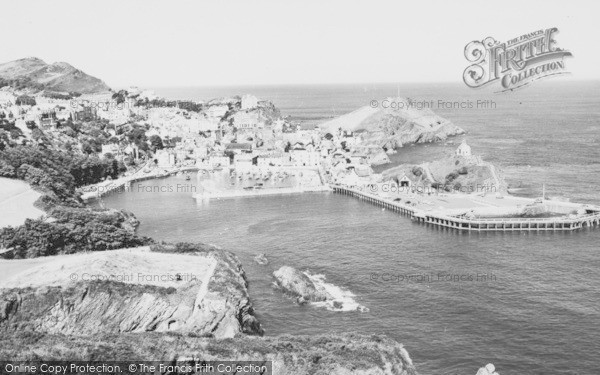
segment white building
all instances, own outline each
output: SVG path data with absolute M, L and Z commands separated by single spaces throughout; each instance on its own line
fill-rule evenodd
M 198 130 L 201 131 L 205 132 L 209 131 L 213 132 L 219 130 L 219 121 L 215 119 L 214 118 L 210 119 L 204 117 L 200 117 L 198 120 Z
M 252 162 L 253 158 L 253 154 L 242 153 L 244 154 L 236 154 L 234 157 L 234 164 L 236 169 L 251 169 L 253 164 Z
M 226 114 L 229 109 L 229 107 L 225 105 L 214 105 L 209 107 L 204 111 L 207 117 L 212 118 L 221 118 Z
M 463 140 L 463 141 L 456 150 L 456 155 L 459 156 L 468 157 L 472 156 L 471 148 L 466 142 L 466 140 Z
M 242 110 L 253 109 L 257 107 L 258 105 L 258 100 L 255 96 L 251 95 L 243 95 L 241 99 L 241 108 Z
M 316 151 L 309 151 L 305 149 L 293 149 L 289 151 L 291 159 L 295 166 L 299 166 L 314 167 L 318 166 L 320 161 L 320 153 Z
M 263 123 L 259 123 L 258 116 L 258 112 L 247 112 L 239 111 L 234 116 L 234 126 L 239 129 L 252 129 L 262 127 Z
M 211 155 L 209 158 L 209 164 L 212 168 L 223 167 L 229 167 L 230 165 L 230 159 L 228 156 L 222 155 Z
M 401 178 L 399 178 L 399 183 L 398 183 L 400 187 L 405 187 L 410 188 L 412 185 L 412 180 L 408 178 L 408 177 L 405 172 Z
M 166 168 L 167 167 L 171 167 L 175 165 L 177 160 L 176 158 L 176 154 L 163 149 L 164 150 L 159 150 L 156 152 L 154 160 L 155 160 L 157 165 L 160 167 Z
M 117 156 L 121 154 L 119 146 L 116 144 L 108 144 L 106 145 L 102 145 L 101 156 L 104 157 L 108 154 L 110 154 L 116 157 Z
M 266 168 L 276 166 L 281 166 L 289 164 L 289 154 L 282 154 L 276 153 L 278 154 L 272 154 L 262 155 L 257 158 L 257 166 L 260 168 Z
M 130 156 L 135 160 L 137 160 L 139 157 L 139 150 L 138 146 L 134 144 L 129 144 L 124 150 L 124 154 Z

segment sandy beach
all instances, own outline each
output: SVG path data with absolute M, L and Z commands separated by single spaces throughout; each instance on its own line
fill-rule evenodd
M 11 226 L 18 226 L 23 224 L 27 218 L 37 219 L 45 213 L 32 205 L 42 194 L 33 190 L 30 185 L 22 181 L 5 178 L 0 178 L 0 227 Z

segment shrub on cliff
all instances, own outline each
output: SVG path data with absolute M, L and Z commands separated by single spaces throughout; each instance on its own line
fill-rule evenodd
M 218 249 L 216 247 L 201 243 L 194 243 L 180 242 L 175 244 L 171 243 L 162 242 L 159 244 L 154 244 L 150 246 L 150 250 L 156 252 L 182 253 L 207 252 L 214 251 Z
M 445 179 L 446 179 L 446 183 L 448 184 L 455 180 L 457 177 L 458 179 L 458 173 L 454 172 L 452 172 L 448 174 Z
M 115 178 L 125 169 L 124 165 L 115 160 L 100 159 L 95 156 L 82 156 L 60 151 L 29 146 L 7 147 L 0 151 L 0 177 L 16 178 L 27 182 L 45 193 L 35 204 L 47 212 L 55 221 L 33 220 L 28 219 L 23 226 L 0 229 L 0 247 L 13 248 L 12 252 L 6 253 L 5 257 L 27 258 L 84 251 L 97 251 L 139 246 L 153 243 L 152 239 L 136 236 L 135 231 L 135 219 L 119 211 L 96 211 L 84 208 L 76 191 L 77 187 L 102 181 L 109 176 Z
M 86 156 L 76 155 L 66 152 L 49 149 L 43 149 L 32 146 L 17 146 L 4 148 L 0 153 L 0 177 L 16 178 L 23 180 L 40 189 L 55 196 L 65 203 L 70 204 L 77 200 L 75 190 L 78 187 L 99 182 L 108 177 L 115 178 L 126 169 L 123 164 L 114 160 L 99 159 L 95 156 Z
M 412 174 L 418 177 L 422 175 L 423 173 L 423 169 L 420 167 L 414 167 L 412 170 Z
M 85 251 L 99 251 L 141 246 L 152 243 L 151 239 L 137 236 L 131 231 L 112 221 L 115 219 L 89 212 L 87 216 L 82 213 L 77 213 L 78 220 L 70 217 L 74 222 L 65 222 L 66 217 L 61 217 L 61 219 L 54 222 L 46 222 L 42 220 L 27 219 L 24 225 L 17 227 L 8 227 L 0 229 L 0 246 L 6 248 L 13 248 L 12 252 L 6 253 L 6 257 L 19 258 L 30 258 L 61 254 L 68 254 Z

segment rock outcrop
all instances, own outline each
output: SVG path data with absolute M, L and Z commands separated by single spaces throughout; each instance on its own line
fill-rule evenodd
M 327 122 L 320 125 L 321 130 L 334 134 L 340 130 L 350 131 L 361 134 L 363 141 L 360 146 L 368 149 L 374 146 L 386 150 L 392 150 L 407 144 L 424 143 L 442 141 L 451 136 L 463 134 L 465 131 L 448 120 L 437 115 L 431 110 L 427 108 L 419 108 L 411 103 L 408 99 L 400 98 L 389 98 L 380 102 L 395 103 L 387 108 L 366 106 Z
M 260 265 L 267 265 L 269 262 L 265 254 L 264 253 L 260 253 L 255 256 L 254 259 L 255 262 Z
M 65 62 L 60 62 L 49 64 L 38 58 L 32 57 L 8 62 L 0 65 L 0 78 L 12 86 L 20 86 L 34 92 L 42 91 L 59 92 L 64 92 L 85 94 L 106 93 L 111 89 L 103 82 L 99 79 L 89 75 Z
M 476 375 L 499 375 L 495 370 L 495 366 L 492 364 L 490 363 L 486 365 L 486 366 L 479 369 Z
M 499 168 L 493 164 L 483 161 L 479 156 L 471 156 L 467 157 L 455 155 L 448 156 L 428 163 L 417 165 L 405 164 L 386 170 L 382 173 L 384 179 L 400 179 L 405 176 L 411 180 L 413 186 L 418 186 L 420 187 L 434 185 L 440 189 L 450 191 L 455 190 L 466 193 L 481 193 L 485 192 L 494 193 L 507 193 L 507 184 Z
M 84 335 L 151 331 L 191 333 L 219 338 L 233 337 L 241 333 L 252 334 L 262 334 L 263 330 L 254 315 L 252 305 L 249 299 L 244 271 L 236 257 L 229 253 L 217 249 L 179 254 L 153 252 L 146 249 L 133 249 L 52 257 L 47 262 L 1 282 L 4 288 L 0 289 L 0 329 L 10 332 L 28 330 L 53 334 Z
M 160 359 L 171 365 L 195 365 L 196 361 L 255 361 L 259 363 L 272 362 L 272 374 L 283 375 L 323 374 L 418 375 L 409 355 L 402 345 L 386 337 L 374 335 L 368 336 L 352 334 L 323 336 L 239 337 L 227 340 L 217 340 L 177 334 L 168 335 L 153 333 L 110 335 L 100 335 L 93 337 L 78 337 L 17 332 L 12 335 L 0 335 L 0 360 L 16 361 L 34 358 L 44 358 L 44 360 L 97 360 L 129 361 L 133 359 Z
M 312 280 L 302 272 L 289 266 L 283 266 L 273 273 L 277 284 L 280 287 L 287 293 L 298 298 L 299 303 L 327 301 L 328 296 L 323 292 L 318 290 Z
M 310 274 L 308 271 L 302 272 L 288 266 L 284 266 L 273 273 L 275 280 L 275 285 L 282 290 L 285 294 L 295 297 L 297 303 L 301 305 L 309 303 L 317 307 L 325 308 L 331 311 L 345 312 L 356 311 L 364 313 L 369 312 L 369 309 L 357 302 L 356 296 L 351 291 L 338 286 L 327 281 L 325 275 L 319 274 Z

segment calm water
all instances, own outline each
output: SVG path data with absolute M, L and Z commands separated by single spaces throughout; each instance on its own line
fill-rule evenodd
M 196 203 L 189 192 L 157 193 L 133 192 L 105 197 L 106 206 L 130 209 L 141 219 L 140 233 L 160 240 L 208 242 L 236 252 L 245 266 L 257 314 L 269 335 L 338 332 L 384 333 L 405 344 L 420 371 L 425 374 L 474 374 L 484 363 L 493 362 L 501 374 L 597 374 L 600 345 L 600 229 L 569 233 L 462 233 L 418 225 L 406 218 L 350 198 L 326 193 L 259 198 L 242 198 Z M 433 100 L 494 99 L 498 108 L 486 110 L 435 110 L 469 131 L 468 138 L 475 151 L 501 165 L 513 186 L 520 186 L 522 194 L 539 195 L 543 181 L 551 194 L 600 203 L 600 196 L 595 188 L 600 181 L 600 104 L 600 83 L 577 84 L 543 83 L 510 95 L 494 95 L 450 85 L 399 87 L 402 95 Z M 170 97 L 201 99 L 248 92 L 273 100 L 284 112 L 309 123 L 351 110 L 383 96 L 396 94 L 397 86 L 368 86 L 201 89 L 156 90 Z M 327 281 L 354 292 L 357 302 L 369 308 L 370 312 L 334 312 L 319 308 L 297 305 L 272 288 L 271 273 L 284 264 L 327 276 Z M 449 153 L 454 146 L 409 147 L 394 156 L 395 163 L 417 161 Z M 188 182 L 179 176 L 166 179 L 142 182 L 143 186 L 185 186 Z M 271 263 L 260 267 L 251 258 L 264 251 Z M 422 275 L 423 282 L 401 281 L 399 275 Z M 462 281 L 447 281 L 442 273 L 464 277 Z

